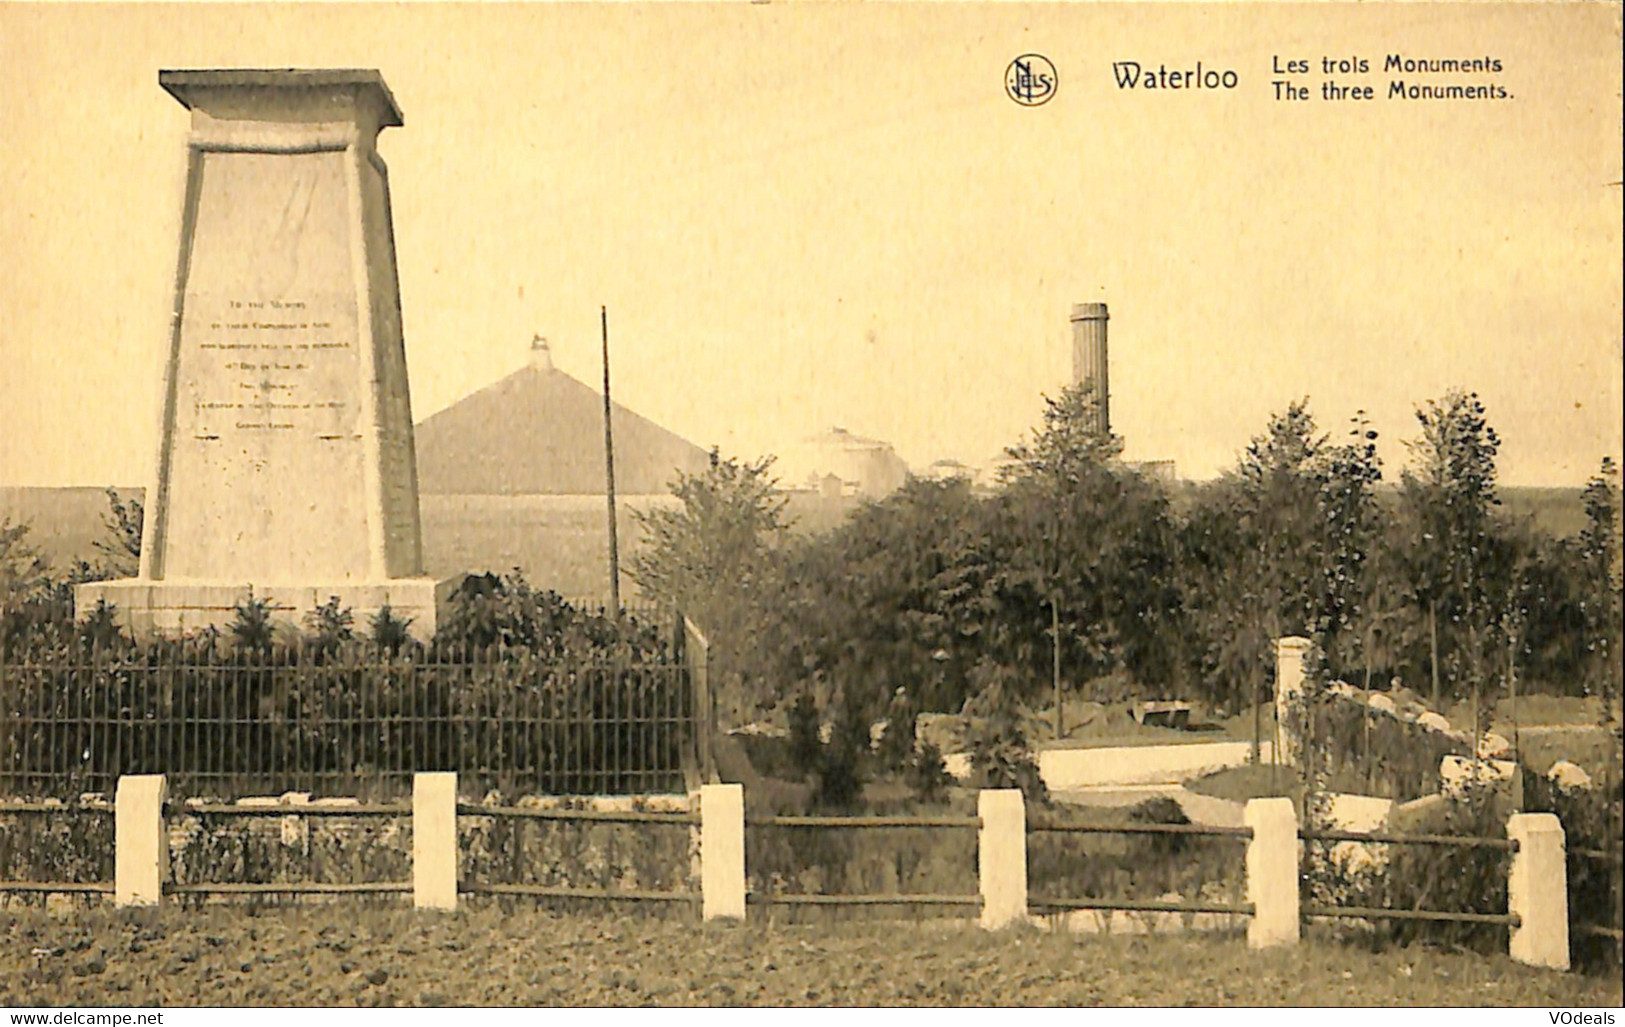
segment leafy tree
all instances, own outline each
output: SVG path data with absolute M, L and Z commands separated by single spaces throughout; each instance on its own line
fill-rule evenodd
M 1185 662 L 1202 682 L 1204 695 L 1219 707 L 1229 708 L 1258 703 L 1268 666 L 1273 616 L 1268 611 L 1278 606 L 1273 596 L 1266 605 L 1261 553 L 1254 542 L 1252 524 L 1243 520 L 1243 512 L 1247 499 L 1233 476 L 1198 488 L 1179 532 L 1181 611 L 1191 629 L 1182 649 Z
M 1096 431 L 1091 385 L 1066 388 L 1058 399 L 1046 399 L 1042 425 L 1030 441 L 1010 448 L 1005 489 L 992 502 L 993 563 L 989 588 L 1011 632 L 1001 659 L 1030 673 L 1036 679 L 1085 681 L 1125 667 L 1139 679 L 1166 684 L 1172 676 L 1159 633 L 1178 606 L 1172 580 L 1173 528 L 1167 497 L 1159 486 L 1119 461 L 1122 440 Z
M 750 463 L 731 458 L 714 460 L 709 470 L 699 474 L 680 473 L 670 487 L 681 506 L 634 512 L 646 540 L 630 562 L 630 574 L 646 594 L 674 604 L 707 625 L 724 605 L 720 597 L 750 583 L 764 572 L 770 550 L 786 527 L 783 514 L 787 500 L 771 476 L 772 456 Z
M 837 700 L 829 742 L 822 746 L 816 794 L 818 805 L 837 810 L 853 809 L 858 803 L 863 788 L 870 737 L 870 720 L 860 703 Z
M 1179 563 L 1184 615 L 1191 625 L 1189 657 L 1208 684 L 1208 695 L 1224 706 L 1246 703 L 1255 710 L 1255 745 L 1262 729 L 1257 713 L 1273 663 L 1274 642 L 1283 635 L 1305 635 L 1316 643 L 1316 651 L 1348 660 L 1362 654 L 1361 638 L 1372 630 L 1370 561 L 1380 535 L 1380 514 L 1372 489 L 1381 476 L 1374 433 L 1361 411 L 1353 418 L 1346 441 L 1336 444 L 1318 430 L 1305 398 L 1272 415 L 1264 432 L 1253 439 L 1233 470 L 1199 491 L 1181 530 Z
M 1171 573 L 1172 525 L 1167 498 L 1156 485 L 1115 460 L 1119 444 L 1093 431 L 1086 389 L 1070 389 L 1046 404 L 1043 424 L 1029 440 L 1011 449 L 1011 467 L 998 494 L 983 498 L 965 482 L 911 479 L 884 500 L 864 504 L 828 534 L 791 543 L 758 641 L 774 658 L 771 674 L 784 682 L 842 681 L 845 698 L 873 719 L 886 715 L 899 687 L 916 710 L 956 711 L 979 690 L 971 675 L 984 660 L 1009 672 L 1008 693 L 1015 698 L 1049 693 L 1058 658 L 1063 680 L 1079 683 L 1124 666 L 1137 675 L 1165 683 L 1170 663 L 1158 638 L 1176 602 Z
M 1495 605 L 1485 576 L 1492 532 L 1491 509 L 1497 505 L 1495 460 L 1500 439 L 1487 420 L 1485 407 L 1476 394 L 1451 391 L 1442 400 L 1431 400 L 1415 412 L 1421 434 L 1407 443 L 1413 462 L 1402 474 L 1401 506 L 1408 533 L 1406 576 L 1417 602 L 1428 612 L 1433 705 L 1442 703 L 1441 673 L 1448 659 L 1453 693 L 1460 694 L 1464 687 L 1476 695 L 1484 683 L 1490 628 Z M 1441 616 L 1449 627 L 1448 652 L 1441 658 Z
M 1317 519 L 1322 477 L 1319 466 L 1327 445 L 1327 437 L 1318 433 L 1306 399 L 1293 402 L 1285 412 L 1273 415 L 1265 433 L 1254 438 L 1238 463 L 1234 476 L 1241 500 L 1237 511 L 1249 549 L 1256 557 L 1251 561 L 1264 611 L 1269 639 L 1291 634 L 1312 635 L 1318 611 L 1317 544 L 1320 540 Z
M 713 455 L 711 466 L 700 474 L 680 473 L 670 486 L 680 505 L 634 512 L 643 533 L 643 544 L 629 561 L 629 574 L 649 598 L 674 606 L 702 626 L 711 644 L 712 679 L 725 708 L 731 706 L 738 717 L 750 706 L 776 698 L 763 692 L 755 672 L 757 663 L 750 651 L 756 645 L 764 610 L 763 601 L 774 575 L 773 554 L 782 546 L 787 527 L 784 511 L 787 501 L 771 474 L 772 456 L 749 462 Z
M 1579 537 L 1579 552 L 1583 562 L 1585 633 L 1592 690 L 1604 697 L 1605 717 L 1612 716 L 1610 710 L 1621 694 L 1622 549 L 1619 471 L 1613 460 L 1605 456 L 1597 474 L 1590 479 L 1583 494 L 1587 522 Z
M 993 556 L 987 540 L 983 505 L 964 482 L 910 479 L 893 495 L 855 510 L 842 525 L 826 535 L 798 540 L 787 549 L 784 572 L 775 587 L 763 639 L 776 656 L 772 672 L 786 682 L 840 682 L 847 703 L 860 705 L 873 719 L 884 715 L 895 689 L 904 686 L 925 710 L 957 709 L 967 693 L 964 674 L 988 640 L 991 611 L 985 589 Z
M 140 557 L 144 515 L 143 502 L 138 498 L 123 499 L 115 488 L 109 487 L 106 491 L 109 507 L 102 519 L 108 538 L 95 541 L 93 546 L 107 558 L 101 572 L 110 577 L 132 577 L 138 573 Z
M 1198 491 L 1181 530 L 1182 602 L 1201 644 L 1196 657 L 1216 699 L 1227 705 L 1235 701 L 1258 702 L 1276 637 L 1310 631 L 1314 591 L 1315 511 L 1319 486 L 1313 468 L 1327 440 L 1317 434 L 1305 400 L 1273 415 L 1264 433 L 1253 439 L 1232 470 Z
M 1353 664 L 1363 653 L 1379 615 L 1372 602 L 1376 584 L 1372 564 L 1381 539 L 1381 514 L 1372 488 L 1383 478 L 1376 446 L 1378 435 L 1361 410 L 1353 417 L 1345 443 L 1323 446 L 1313 473 L 1318 487 L 1315 506 L 1320 530 L 1318 591 L 1314 633 L 1325 651 L 1345 665 Z
M 0 521 L 0 610 L 10 609 L 38 596 L 49 588 L 50 581 L 50 562 L 26 540 L 32 526 L 26 523 L 13 524 L 8 517 Z

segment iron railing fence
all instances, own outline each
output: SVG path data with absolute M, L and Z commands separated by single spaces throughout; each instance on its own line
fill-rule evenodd
M 673 605 L 639 597 L 623 598 L 619 607 L 622 617 L 639 623 L 665 625 L 670 624 L 677 612 Z M 601 596 L 574 595 L 563 597 L 563 602 L 584 614 L 600 616 L 612 616 L 613 612 L 609 598 Z
M 387 799 L 408 796 L 415 771 L 455 771 L 466 794 L 627 794 L 682 791 L 696 770 L 701 709 L 683 662 L 624 662 L 611 659 L 544 659 L 528 649 L 437 646 L 396 655 L 324 651 L 309 645 L 234 650 L 183 645 L 56 647 L 45 652 L 0 654 L 0 796 L 54 799 L 93 791 L 110 795 L 120 774 L 165 773 L 175 794 L 214 798 L 294 792 Z

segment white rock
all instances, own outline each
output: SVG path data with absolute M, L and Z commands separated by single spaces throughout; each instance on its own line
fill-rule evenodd
M 289 815 L 280 818 L 280 833 L 282 844 L 287 847 L 297 847 L 302 848 L 308 844 L 309 830 L 309 819 L 301 816 Z
M 756 721 L 737 728 L 729 729 L 727 733 L 735 735 L 746 735 L 776 738 L 789 738 L 788 729 L 777 727 L 765 721 Z
M 1428 711 L 1417 717 L 1416 723 L 1420 726 L 1433 731 L 1446 732 L 1450 731 L 1450 724 L 1447 718 L 1434 711 Z
M 1461 796 L 1476 787 L 1490 786 L 1511 780 L 1517 765 L 1511 761 L 1474 759 L 1457 755 L 1446 755 L 1441 760 L 1440 775 L 1443 782 L 1442 793 L 1451 796 Z
M 1592 780 L 1589 774 L 1581 767 L 1571 761 L 1565 759 L 1557 762 L 1550 768 L 1547 774 L 1548 778 L 1562 788 L 1583 789 L 1592 787 Z
M 1315 807 L 1319 826 L 1333 829 L 1360 832 L 1374 832 L 1380 830 L 1387 822 L 1394 805 L 1393 800 L 1381 797 L 1344 793 L 1326 793 L 1318 797 Z
M 1396 707 L 1394 701 L 1386 695 L 1378 693 L 1369 696 L 1367 703 L 1371 709 L 1392 715 L 1396 713 Z
M 1479 757 L 1501 759 L 1510 756 L 1512 752 L 1512 744 L 1506 737 L 1494 732 L 1487 732 L 1480 741 L 1477 750 Z
M 1428 833 L 1417 829 L 1417 824 L 1428 824 L 1441 815 L 1441 811 L 1451 800 L 1443 794 L 1433 793 L 1402 804 L 1396 805 L 1390 813 L 1387 827 L 1396 829 L 1398 833 Z

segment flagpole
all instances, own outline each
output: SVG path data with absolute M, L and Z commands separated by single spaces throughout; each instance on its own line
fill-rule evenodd
M 610 384 L 609 350 L 607 322 L 607 307 L 601 306 L 604 413 L 604 424 L 609 555 L 609 575 L 611 603 L 617 623 L 621 615 L 619 584 L 618 537 L 617 527 Z

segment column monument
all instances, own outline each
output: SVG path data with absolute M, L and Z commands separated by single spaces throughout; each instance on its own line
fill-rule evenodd
M 137 634 L 170 633 L 227 623 L 249 595 L 270 601 L 280 620 L 298 622 L 309 609 L 336 596 L 361 626 L 385 604 L 422 638 L 435 628 L 436 583 L 423 575 L 416 468 L 386 166 L 374 147 L 381 129 L 403 125 L 402 115 L 380 74 L 373 70 L 189 70 L 160 72 L 159 84 L 191 112 L 187 174 L 156 468 L 147 492 L 139 577 L 80 586 L 75 597 L 80 615 L 104 599 Z

